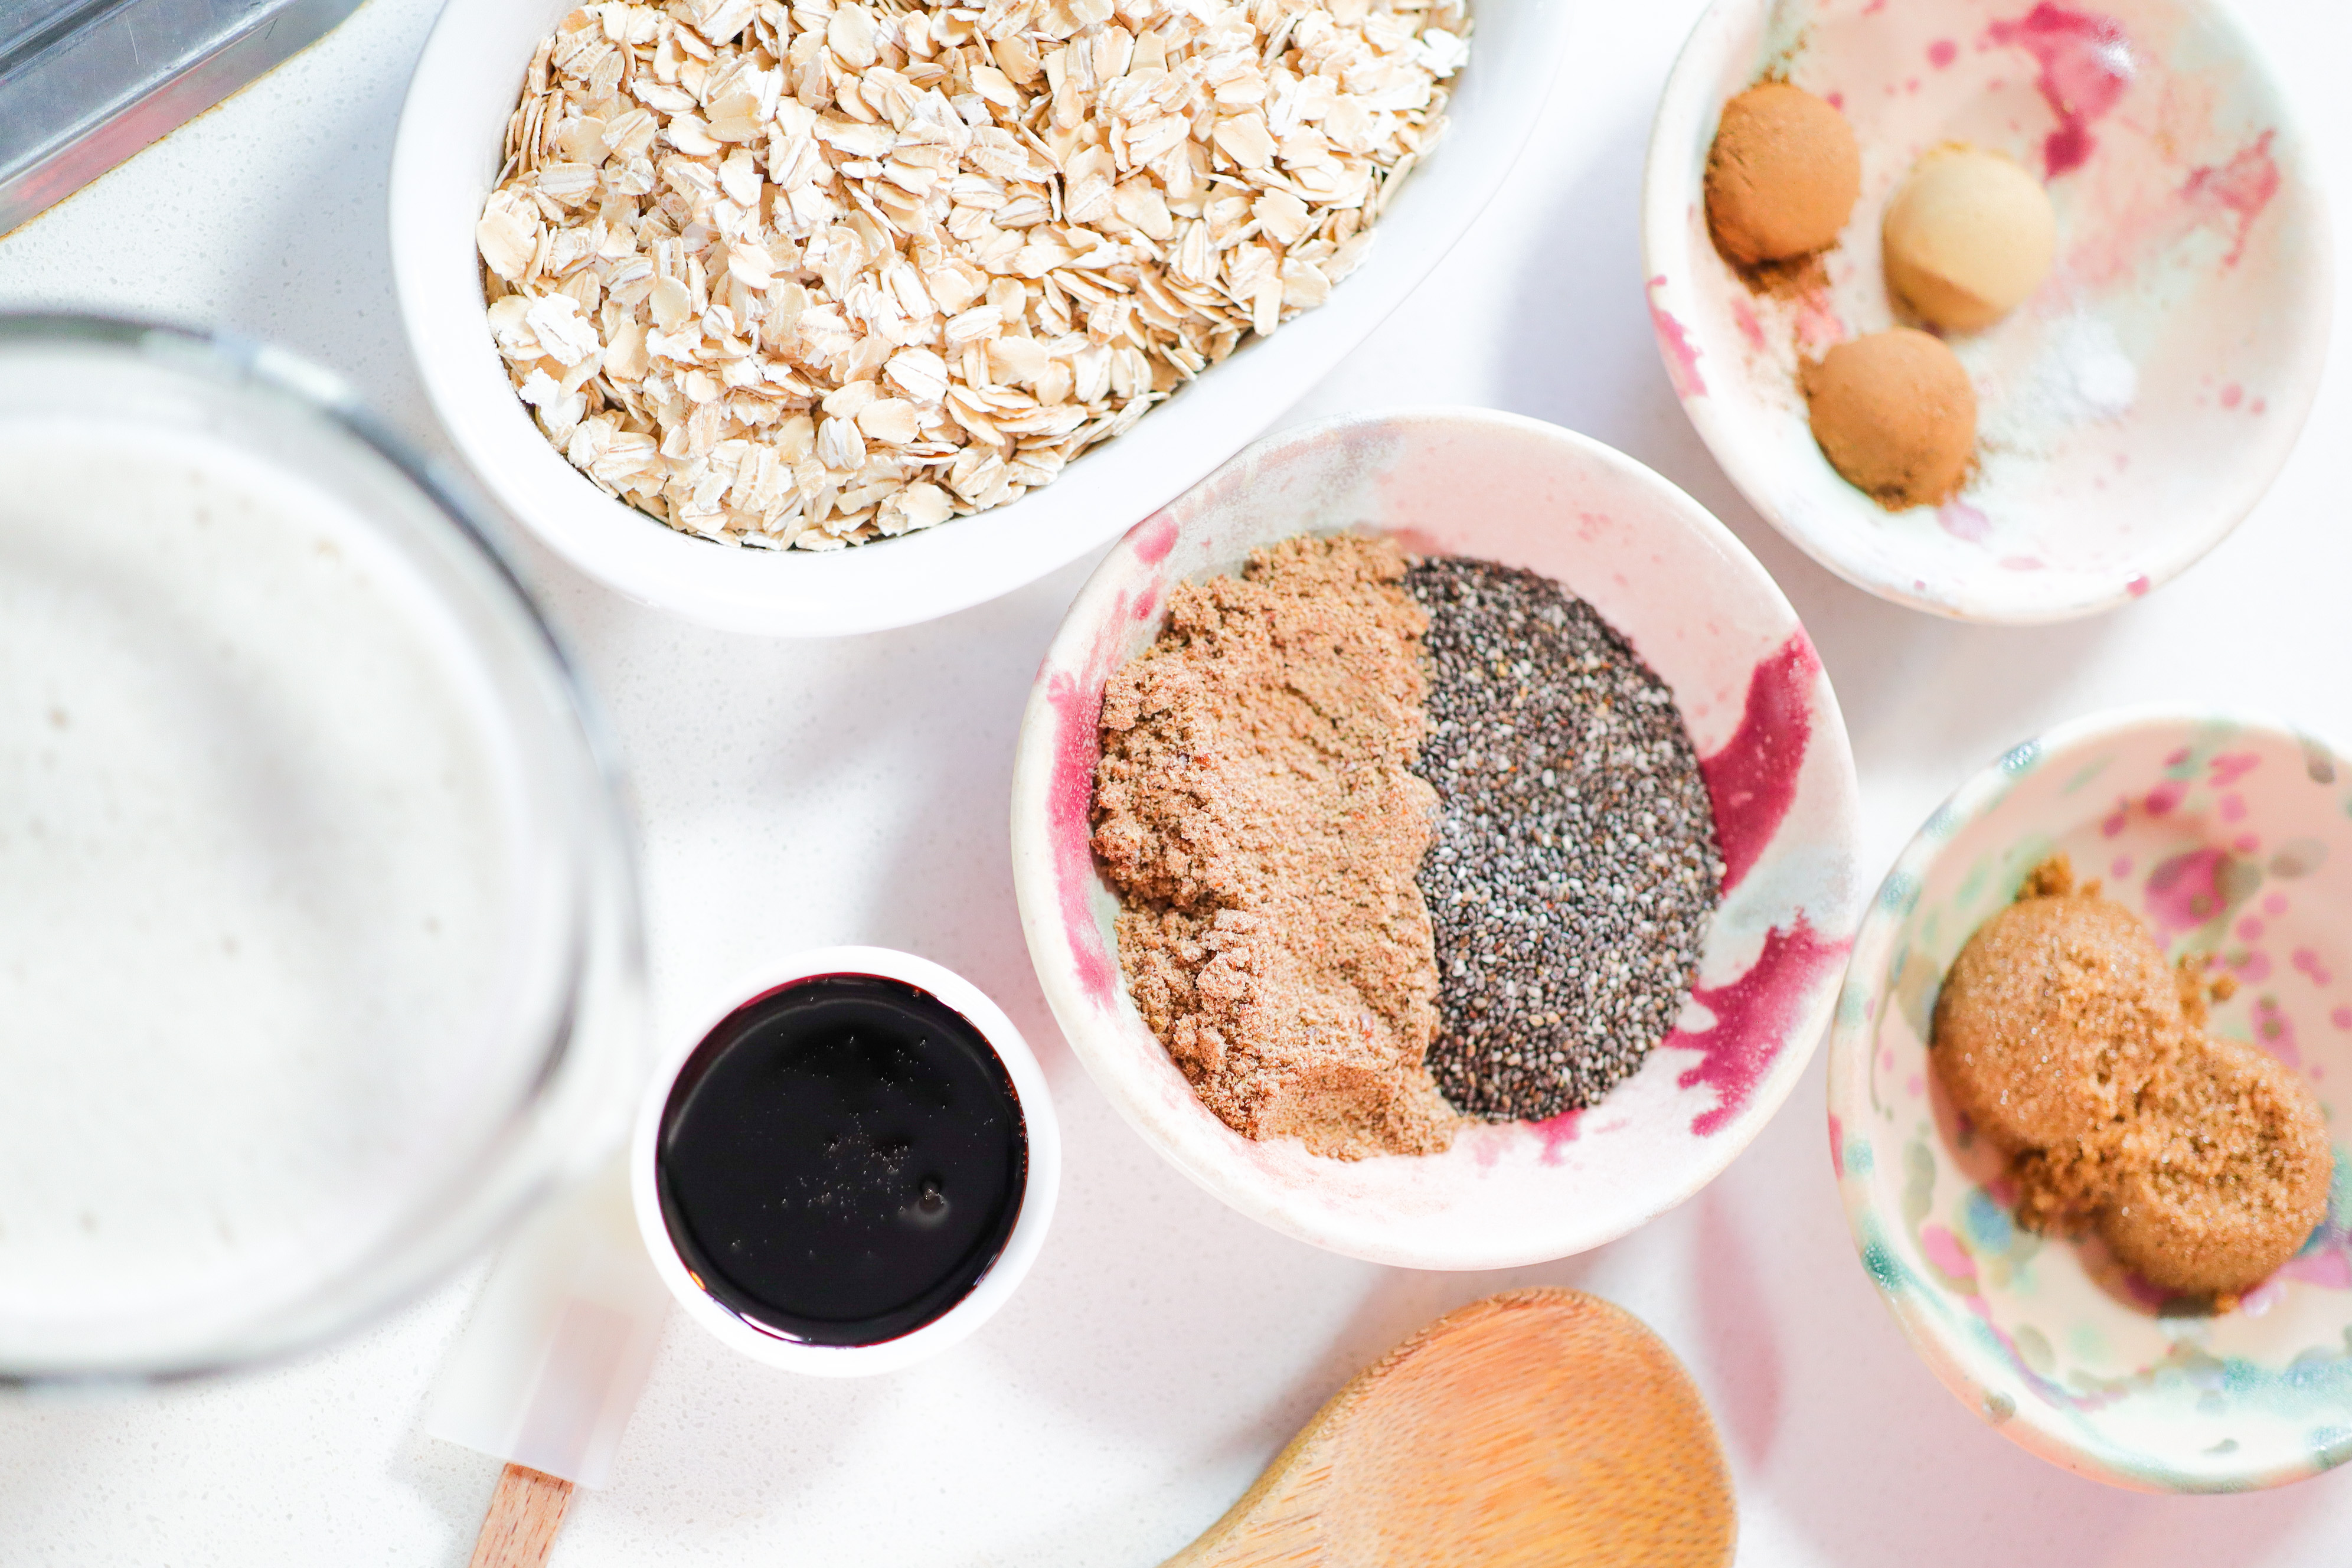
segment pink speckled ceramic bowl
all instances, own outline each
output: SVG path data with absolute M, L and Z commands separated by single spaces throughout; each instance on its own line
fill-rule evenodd
M 2352 1459 L 2352 1172 L 2343 1142 L 2352 1057 L 2352 772 L 2335 750 L 2280 721 L 2240 714 L 2141 710 L 2090 717 L 2018 745 L 1962 785 L 1902 852 L 1863 921 L 1830 1039 L 1828 1127 L 1842 1194 L 1863 1264 L 1913 1345 L 1949 1389 L 2004 1435 L 2053 1463 L 2115 1485 L 2153 1491 L 2233 1491 L 2294 1481 Z M 2213 1032 L 2257 1045 L 2304 1075 L 2330 1117 L 2336 1169 L 2326 1217 L 2296 1257 L 2224 1314 L 2175 1300 L 2124 1271 L 2100 1244 L 2042 1237 L 2015 1226 L 2002 1160 L 1960 1123 L 1937 1081 L 1927 1047 L 1941 978 L 1975 928 L 2010 901 L 2028 872 L 2056 850 L 2146 920 L 2172 954 L 2210 953 L 2239 988 L 2213 1009 Z
M 1650 310 L 1675 389 L 1702 437 L 1751 503 L 1811 555 L 1860 587 L 1914 607 L 1972 621 L 2046 622 L 2097 612 L 2143 594 L 2195 563 L 2252 510 L 2291 450 L 2315 394 L 2328 334 L 2332 279 L 2325 212 L 2300 135 L 2252 46 L 2219 0 L 1716 0 L 1673 69 L 1654 123 L 1645 178 L 1643 234 Z M 2059 220 L 2059 259 L 2041 290 L 2000 323 L 1949 339 L 1977 384 L 1979 402 L 1979 471 L 1955 501 L 1891 515 L 1840 479 L 1818 451 L 1793 378 L 1800 359 L 1897 321 L 1884 284 L 1878 235 L 1885 207 L 1920 153 L 1952 140 L 2010 154 L 2045 181 Z M 1790 300 L 1755 296 L 1714 251 L 1704 216 L 1702 175 L 1723 102 L 1765 75 L 1780 75 L 1840 106 L 1862 145 L 1863 191 L 1821 289 Z
M 1616 1237 L 1696 1192 L 1747 1144 L 1790 1092 L 1823 1028 L 1858 915 L 1856 779 L 1838 704 L 1796 615 L 1758 563 L 1722 525 L 1675 488 L 1621 454 L 1558 427 L 1495 412 L 1440 410 L 1329 421 L 1260 443 L 1125 536 L 1078 595 L 1040 670 L 1020 735 L 1011 811 L 1013 870 L 1025 933 L 1043 987 L 1063 1030 L 1097 1083 L 1144 1138 L 1194 1180 L 1241 1212 L 1303 1240 L 1372 1262 L 1433 1268 L 1501 1268 L 1571 1254 Z M 1171 585 L 1238 569 L 1251 549 L 1294 534 L 1353 529 L 1395 533 L 1415 551 L 1466 554 L 1548 574 L 1592 604 L 1675 691 L 1716 804 L 1729 889 L 1708 937 L 1696 1001 L 1641 1070 L 1596 1106 L 1544 1122 L 1472 1125 L 1445 1155 L 1342 1162 L 1310 1155 L 1296 1142 L 1244 1140 L 1203 1109 L 1125 993 L 1112 930 L 1118 900 L 1098 874 L 1088 840 L 1100 696 L 1108 676 L 1157 637 Z

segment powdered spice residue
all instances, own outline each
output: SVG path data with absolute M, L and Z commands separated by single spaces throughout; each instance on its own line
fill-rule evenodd
M 1449 1146 L 1458 1120 L 1435 1089 L 1423 1058 L 1437 1027 L 1438 981 L 1429 913 L 1413 877 L 1433 835 L 1434 792 L 1409 771 L 1423 735 L 1422 646 L 1427 618 L 1402 589 L 1406 557 L 1389 541 L 1293 539 L 1254 552 L 1242 575 L 1176 587 L 1161 637 L 1113 677 L 1105 690 L 1093 811 L 1095 851 L 1126 905 L 1116 922 L 1121 960 L 1136 1005 L 1210 1110 L 1245 1137 L 1297 1137 L 1312 1152 L 1342 1158 L 1436 1152 Z

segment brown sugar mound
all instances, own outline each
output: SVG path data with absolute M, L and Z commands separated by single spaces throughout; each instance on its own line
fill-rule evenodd
M 1433 836 L 1435 793 L 1408 770 L 1424 732 L 1422 642 L 1427 618 L 1402 587 L 1407 560 L 1391 542 L 1297 538 L 1254 552 L 1241 575 L 1177 587 L 1162 636 L 1113 676 L 1105 690 L 1093 811 L 1095 853 L 1126 904 L 1116 922 L 1121 962 L 1134 1003 L 1209 1110 L 1248 1138 L 1297 1137 L 1314 1152 L 1341 1158 L 1435 1152 L 1449 1146 L 1458 1119 L 1439 1095 L 1423 1060 L 1438 1025 L 1434 935 L 1414 874 Z
M 1720 253 L 1737 268 L 1787 261 L 1834 246 L 1859 195 L 1861 167 L 1857 138 L 1841 113 L 1825 100 L 1785 82 L 1767 81 L 1745 90 L 1724 105 L 1703 181 L 1710 232 Z
M 2321 1110 L 2294 1072 L 2252 1046 L 2207 1037 L 2155 1087 L 2154 1104 L 2101 1218 L 2099 1231 L 2120 1259 L 2158 1287 L 2188 1293 L 2229 1293 L 2262 1280 L 2294 1255 L 2326 1215 L 2333 1163 Z
M 2077 890 L 2067 858 L 2056 856 L 2030 875 L 2016 902 L 1979 927 L 1954 963 L 1936 1002 L 1931 1058 L 1954 1104 L 2011 1163 L 2022 1224 L 2068 1232 L 2093 1224 L 2123 1262 L 2158 1288 L 2190 1293 L 2231 1295 L 2261 1281 L 2295 1252 L 2324 1216 L 2333 1164 L 2321 1110 L 2296 1075 L 2254 1047 L 2208 1037 L 2201 960 L 2169 965 L 2145 922 L 2088 885 Z
M 1927 332 L 1899 327 L 1843 342 L 1800 368 L 1799 385 L 1808 403 L 1811 428 L 1824 456 L 1842 477 L 1890 510 L 1942 503 L 1958 491 L 1969 477 L 1975 452 L 1978 400 L 1967 372 L 1948 344 Z
M 2128 1123 L 2152 1075 L 2179 1049 L 2181 1018 L 2174 978 L 2146 924 L 2130 910 L 2091 891 L 2074 891 L 2069 868 L 2054 864 L 2036 872 L 2019 900 L 1979 926 L 1955 961 L 1937 996 L 1934 1020 L 1935 1060 L 1955 1104 L 2005 1152 L 2022 1159 L 2019 1173 L 2034 1215 L 2048 1224 L 2096 1208 Z

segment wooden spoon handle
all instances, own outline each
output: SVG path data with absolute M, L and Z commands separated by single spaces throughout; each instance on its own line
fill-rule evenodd
M 468 1568 L 541 1568 L 546 1563 L 573 1490 L 572 1482 L 511 1462 L 504 1467 L 476 1543 Z

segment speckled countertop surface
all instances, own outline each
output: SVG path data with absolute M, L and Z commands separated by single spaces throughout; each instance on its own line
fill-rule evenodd
M 1601 1291 L 1644 1316 L 1687 1362 L 1721 1420 L 1742 1499 L 1743 1564 L 2337 1564 L 2352 1537 L 2352 1475 L 2243 1498 L 2140 1498 L 2073 1479 L 2010 1446 L 1945 1393 L 1906 1347 L 1853 1259 L 1823 1148 L 1820 1064 L 1759 1141 L 1696 1200 L 1588 1257 L 1502 1275 L 1419 1275 L 1334 1258 L 1262 1230 L 1191 1187 L 1120 1125 L 1064 1048 L 1032 978 L 1012 902 L 1003 816 L 1013 734 L 1032 671 L 1087 562 L 990 605 L 907 632 L 822 644 L 768 643 L 699 631 L 627 605 L 539 557 L 542 589 L 604 697 L 633 766 L 649 887 L 656 1020 L 761 955 L 821 942 L 869 941 L 925 952 L 988 987 L 1036 1044 L 1056 1091 L 1068 1144 L 1061 1212 L 1036 1270 L 1013 1305 L 957 1354 L 881 1381 L 818 1383 L 745 1363 L 674 1316 L 611 1489 L 578 1500 L 554 1557 L 559 1565 L 821 1562 L 831 1565 L 1156 1563 L 1218 1515 L 1317 1404 L 1362 1364 L 1442 1310 L 1503 1287 L 1549 1282 Z M 2352 13 L 2335 0 L 2250 0 L 2242 10 L 2289 82 L 2328 183 L 2343 272 L 2332 370 L 2297 456 L 2241 531 L 2179 583 L 2109 616 L 2040 631 L 1964 628 L 1884 605 L 1834 581 L 1756 519 L 1716 468 L 1672 397 L 1642 305 L 1635 204 L 1651 109 L 1696 4 L 1595 7 L 1528 158 L 1451 259 L 1285 422 L 1409 401 L 1486 404 L 1558 421 L 1622 447 L 1683 485 L 1748 542 L 1804 616 L 1839 689 L 1864 784 L 1866 859 L 1879 867 L 1960 776 L 2036 728 L 2112 703 L 2167 698 L 2252 703 L 2352 739 L 2352 477 L 2343 434 L 2352 426 Z M 421 1434 L 422 1394 L 468 1300 L 469 1276 L 345 1346 L 292 1367 L 125 1403 L 0 1403 L 0 1564 L 462 1564 L 498 1466 Z M 346 374 L 416 439 L 439 446 L 400 336 L 383 247 L 383 174 L 400 95 L 438 0 L 373 0 L 329 40 L 0 245 L 0 304 L 74 303 L 226 323 L 288 344 Z

